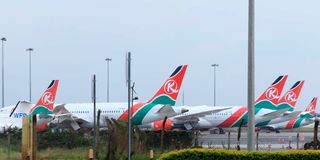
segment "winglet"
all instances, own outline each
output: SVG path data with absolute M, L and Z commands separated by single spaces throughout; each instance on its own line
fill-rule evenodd
M 53 107 L 56 95 L 57 87 L 58 89 L 59 80 L 53 80 L 50 84 L 49 86 L 43 94 L 38 101 L 35 106 L 34 106 L 29 110 L 29 114 L 41 114 L 39 113 L 46 114 L 51 114 L 53 110 Z
M 278 104 L 279 99 L 285 84 L 287 79 L 288 75 L 282 75 L 278 77 L 271 85 L 256 101 L 256 103 L 261 101 L 264 100 L 268 100 L 274 104 Z
M 283 97 L 279 100 L 279 104 L 283 103 L 287 103 L 288 104 L 292 107 L 295 107 L 296 103 L 298 99 L 302 88 L 304 84 L 304 80 L 302 81 L 297 81 Z
M 179 93 L 187 67 L 187 65 L 182 65 L 178 67 L 175 70 L 158 91 L 147 103 L 160 104 L 167 104 L 173 106 L 175 105 L 177 97 Z

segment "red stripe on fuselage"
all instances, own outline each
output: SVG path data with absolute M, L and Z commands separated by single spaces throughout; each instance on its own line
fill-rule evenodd
M 295 123 L 297 119 L 297 118 L 290 120 L 287 124 L 285 128 L 288 129 L 294 128 L 293 127 L 293 126 Z
M 223 128 L 227 128 L 232 126 L 239 118 L 243 116 L 244 112 L 245 114 L 247 110 L 247 107 L 242 107 L 239 109 L 228 118 L 225 121 L 218 125 L 218 127 Z
M 143 106 L 147 103 L 138 103 L 134 105 L 131 109 L 131 118 L 133 114 Z M 128 110 L 127 110 L 117 119 L 120 120 L 127 120 L 128 118 Z

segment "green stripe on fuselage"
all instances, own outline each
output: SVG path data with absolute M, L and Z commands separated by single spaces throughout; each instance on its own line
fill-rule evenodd
M 293 111 L 293 106 L 292 108 L 289 104 L 283 103 L 278 106 L 274 105 L 273 103 L 268 100 L 264 100 L 255 104 L 254 108 L 255 112 L 254 116 L 255 115 L 262 109 L 265 109 L 276 110 L 274 111 L 279 110 L 289 108 L 289 111 Z M 244 119 L 244 124 L 242 125 L 246 125 L 248 120 L 248 113 L 244 113 L 246 114 L 236 122 L 232 127 L 238 127 L 240 125 L 241 119 Z M 261 122 L 255 125 L 257 126 L 258 127 L 264 126 L 269 124 L 271 120 L 267 121 Z
M 155 106 L 159 104 L 165 105 L 169 105 L 173 106 L 175 103 L 175 101 L 174 101 L 167 96 L 166 95 L 162 95 L 158 97 L 150 103 L 144 105 L 141 109 L 136 112 L 132 118 L 132 121 L 134 125 L 141 125 L 143 120 L 150 110 Z
M 248 113 L 246 110 L 246 113 L 233 125 L 231 126 L 234 127 L 239 127 L 242 119 L 244 119 L 242 126 L 246 126 L 248 121 Z M 256 115 L 260 110 L 260 108 L 254 108 L 255 112 L 254 115 Z
M 269 124 L 271 120 L 267 121 L 261 122 L 257 124 L 256 123 L 256 127 L 260 127 L 265 126 Z
M 293 126 L 293 128 L 299 128 L 300 125 L 304 118 L 300 118 L 298 119 L 297 119 Z
M 309 113 L 306 114 L 301 116 L 300 118 L 307 118 L 311 119 L 315 117 L 311 114 Z
M 142 121 L 146 115 L 156 104 L 150 103 L 145 105 L 139 110 L 138 110 L 132 118 L 132 121 L 134 125 L 141 125 L 142 123 Z
M 267 109 L 276 110 L 274 111 L 279 110 L 289 108 L 289 111 L 293 111 L 295 109 L 292 106 L 286 103 L 281 103 L 281 104 L 277 106 L 272 103 L 269 101 L 261 101 L 257 104 L 256 105 L 257 108 L 261 108 L 262 110 L 262 108 Z M 268 120 L 268 121 L 261 122 L 255 125 L 258 127 L 260 127 L 268 125 L 271 121 L 272 120 Z

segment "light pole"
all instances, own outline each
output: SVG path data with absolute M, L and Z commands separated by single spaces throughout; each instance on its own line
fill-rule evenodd
M 214 69 L 214 90 L 213 88 L 214 94 L 214 106 L 216 106 L 216 68 L 220 65 L 217 64 L 213 64 L 211 65 Z
M 131 99 L 131 53 L 129 52 L 127 52 L 127 57 L 126 61 L 127 67 L 126 65 L 127 69 L 127 79 L 128 95 L 128 160 L 131 160 L 131 142 L 132 144 L 131 139 L 131 106 L 132 108 Z
M 4 106 L 4 42 L 8 40 L 4 37 L 1 38 L 2 46 L 2 109 Z
M 254 134 L 255 130 L 254 109 L 254 82 L 255 65 L 254 60 L 254 9 L 254 0 L 249 0 L 249 12 L 248 17 L 249 15 L 248 28 L 248 95 L 247 99 L 248 111 L 248 128 L 247 133 L 248 137 L 247 144 L 247 150 L 249 151 L 253 151 L 254 149 Z
M 32 99 L 31 98 L 31 93 L 32 95 L 31 90 L 31 85 L 32 87 L 31 80 L 31 74 L 32 76 L 31 71 L 31 54 L 33 50 L 33 48 L 27 48 L 26 50 L 29 54 L 29 98 L 30 104 Z
M 112 60 L 111 58 L 106 58 L 105 60 L 107 63 L 107 102 L 109 102 L 109 62 L 113 61 Z
M 97 132 L 96 119 L 96 77 L 95 73 L 92 77 L 92 96 L 93 108 L 94 112 L 93 110 L 94 128 L 93 127 L 94 131 L 94 141 L 93 145 L 94 144 L 93 148 L 94 152 L 94 156 L 93 154 L 94 159 L 96 159 L 97 149 L 97 140 L 96 136 Z

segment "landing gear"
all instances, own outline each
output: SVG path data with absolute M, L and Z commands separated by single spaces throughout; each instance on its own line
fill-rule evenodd
M 216 129 L 211 129 L 210 132 L 210 134 L 225 134 L 225 131 L 221 128 L 214 128 Z

